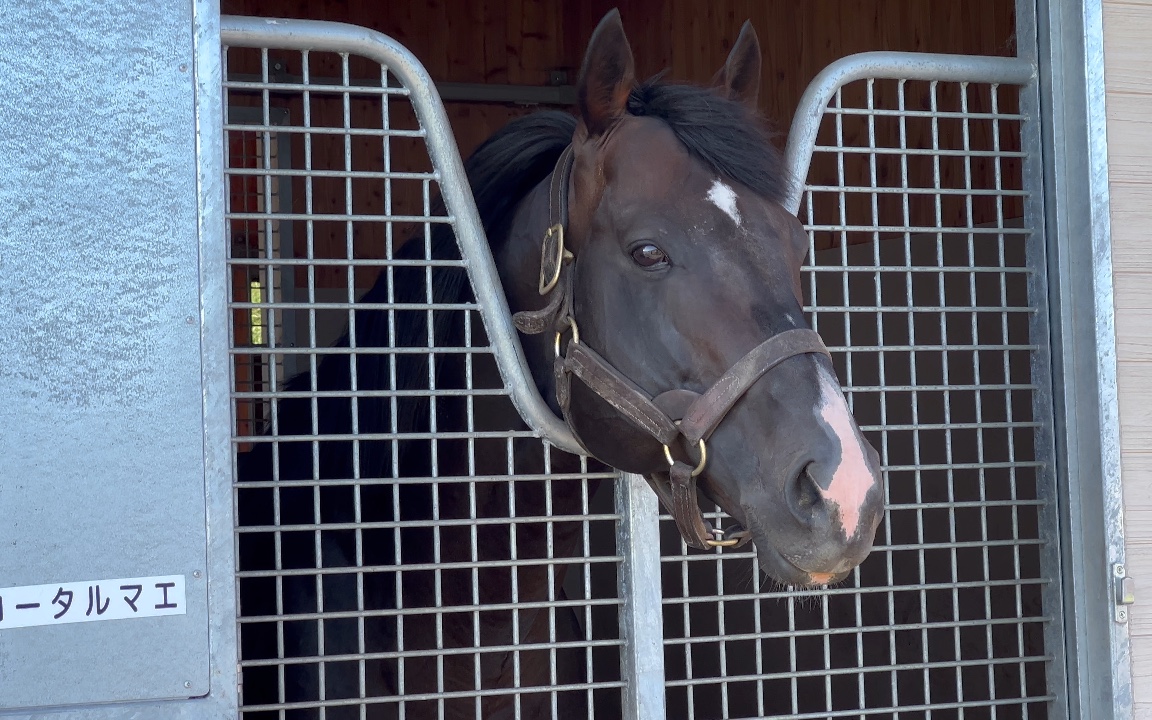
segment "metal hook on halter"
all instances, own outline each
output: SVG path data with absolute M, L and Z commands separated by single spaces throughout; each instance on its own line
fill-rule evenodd
M 572 343 L 579 343 L 579 332 L 577 324 L 573 318 L 569 317 L 567 321 L 572 333 Z M 561 341 L 563 333 L 562 331 L 556 331 L 554 342 L 554 353 L 557 358 L 561 357 Z

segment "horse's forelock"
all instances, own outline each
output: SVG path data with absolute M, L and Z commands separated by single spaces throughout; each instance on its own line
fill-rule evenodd
M 665 122 L 691 154 L 714 171 L 747 187 L 770 200 L 781 201 L 787 193 L 790 182 L 781 154 L 772 142 L 773 137 L 764 119 L 743 103 L 722 96 L 712 88 L 663 82 L 661 74 L 633 88 L 628 105 L 629 114 L 639 117 L 653 117 Z

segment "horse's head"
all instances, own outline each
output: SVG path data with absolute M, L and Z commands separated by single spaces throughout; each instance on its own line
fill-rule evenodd
M 803 227 L 779 202 L 789 179 L 755 114 L 761 55 L 755 33 L 747 23 L 711 89 L 635 82 L 633 56 L 615 10 L 600 23 L 591 40 L 578 79 L 579 121 L 572 145 L 566 244 L 573 257 L 565 272 L 580 340 L 677 420 L 687 402 L 674 391 L 704 393 L 762 342 L 787 330 L 808 328 L 801 306 L 800 267 L 808 245 Z M 706 436 L 707 463 L 698 479 L 704 492 L 752 532 L 762 569 L 783 583 L 809 585 L 838 581 L 869 554 L 882 513 L 883 489 L 877 454 L 863 437 L 849 411 L 829 359 L 812 349 L 794 352 L 751 380 Z M 591 454 L 618 469 L 644 474 L 669 470 L 663 445 L 586 383 L 573 379 L 566 413 L 570 424 Z M 700 461 L 699 447 L 679 440 L 670 450 L 690 467 Z

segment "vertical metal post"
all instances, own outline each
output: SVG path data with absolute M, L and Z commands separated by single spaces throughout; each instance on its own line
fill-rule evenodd
M 1040 461 L 1037 488 L 1044 503 L 1040 508 L 1041 572 L 1050 581 L 1043 586 L 1042 599 L 1045 615 L 1054 618 L 1065 618 L 1062 581 L 1065 569 L 1061 560 L 1060 505 L 1067 502 L 1057 477 L 1058 453 L 1054 433 L 1052 343 L 1050 328 L 1053 316 L 1049 309 L 1048 246 L 1049 239 L 1045 223 L 1044 158 L 1048 148 L 1044 146 L 1041 128 L 1040 90 L 1038 80 L 1020 88 L 1021 145 L 1027 155 L 1023 158 L 1024 224 L 1030 232 L 1027 241 L 1027 264 L 1030 269 L 1028 293 L 1030 306 L 1037 309 L 1030 321 L 1029 342 L 1037 347 L 1032 356 L 1030 373 L 1037 388 L 1033 398 L 1032 416 L 1037 422 L 1035 442 L 1036 459 Z M 1044 625 L 1044 646 L 1054 657 L 1045 670 L 1048 688 L 1056 697 L 1051 708 L 1055 717 L 1067 717 L 1069 704 L 1067 686 L 1070 656 L 1061 651 L 1066 627 L 1058 619 Z M 1016 0 L 1018 58 L 1039 64 L 1036 9 L 1033 0 Z
M 218 0 L 197 0 L 193 3 L 195 108 L 198 203 L 200 334 L 202 364 L 201 383 L 203 398 L 203 442 L 208 546 L 206 576 L 208 581 L 209 633 L 212 674 L 211 691 L 202 702 L 195 700 L 179 704 L 179 715 L 170 707 L 160 712 L 167 717 L 237 717 L 241 681 L 238 662 L 237 592 L 234 523 L 232 416 L 230 379 L 228 285 L 228 245 L 224 234 L 227 185 L 224 170 L 224 136 L 223 51 L 220 41 L 220 17 Z M 119 714 L 109 711 L 107 718 L 129 717 L 146 709 L 133 702 Z
M 1048 252 L 1049 301 L 1052 308 L 1053 396 L 1056 431 L 1058 496 L 1065 501 L 1059 517 L 1062 546 L 1063 623 L 1068 667 L 1068 715 L 1072 718 L 1131 718 L 1133 698 L 1128 627 L 1113 620 L 1112 565 L 1125 563 L 1113 298 L 1106 123 L 1104 103 L 1102 0 L 1020 0 L 1018 14 L 1035 9 L 1036 28 L 1033 34 L 1038 72 L 1038 116 L 1043 146 L 1044 227 Z M 1017 33 L 1022 41 L 1029 38 L 1021 29 Z
M 620 626 L 623 645 L 621 663 L 623 681 L 622 716 L 623 720 L 662 720 L 665 716 L 663 634 L 660 574 L 660 545 L 658 503 L 655 495 L 641 476 L 633 474 L 623 474 L 615 481 L 615 505 L 620 517 L 617 534 L 618 549 L 623 556 L 619 577 L 619 596 L 622 601 Z

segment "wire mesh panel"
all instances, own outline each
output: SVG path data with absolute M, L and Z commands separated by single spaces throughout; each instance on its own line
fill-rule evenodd
M 387 718 L 614 717 L 620 706 L 616 523 L 608 469 L 550 447 L 524 428 L 496 365 L 474 292 L 439 193 L 440 172 L 432 162 L 407 89 L 381 63 L 346 53 L 226 46 L 224 56 L 231 285 L 236 524 L 243 717 Z
M 1019 87 L 987 83 L 865 79 L 839 86 L 824 109 L 800 210 L 811 240 L 803 288 L 811 323 L 829 345 L 853 412 L 885 465 L 888 507 L 872 554 L 843 584 L 817 591 L 764 587 L 751 552 L 688 553 L 669 517 L 662 520 L 665 655 L 668 717 L 1046 718 L 1059 681 L 1050 662 L 1060 648 L 1057 561 L 1051 525 L 1054 484 L 1050 440 L 1043 237 L 1029 226 L 1024 178 L 1026 130 Z

